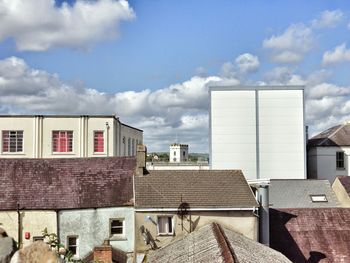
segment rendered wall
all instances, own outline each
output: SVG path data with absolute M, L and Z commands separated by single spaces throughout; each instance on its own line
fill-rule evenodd
M 306 158 L 303 92 L 302 88 L 287 89 L 288 87 L 271 88 L 267 87 L 222 87 L 217 88 L 213 87 L 210 91 L 210 159 L 212 169 L 241 169 L 247 179 L 272 179 L 279 178 L 306 179 Z
M 134 211 L 133 207 L 124 207 L 122 208 L 105 208 L 91 209 L 69 210 L 63 210 L 59 212 L 59 217 L 60 239 L 62 244 L 67 245 L 67 236 L 71 235 L 78 236 L 79 242 L 78 250 L 79 252 L 79 257 L 82 258 L 92 251 L 94 247 L 102 245 L 105 239 L 110 239 L 110 245 L 114 247 L 129 253 L 133 251 L 134 241 Z M 125 237 L 122 239 L 116 239 L 110 236 L 110 219 L 114 219 L 122 217 L 125 221 Z
M 46 227 L 49 233 L 57 233 L 56 212 L 52 211 L 26 211 L 20 210 L 21 217 L 22 235 L 22 241 L 24 246 L 31 244 L 33 241 L 33 237 L 42 236 L 42 232 Z M 2 211 L 0 214 L 0 220 L 1 226 L 6 230 L 8 235 L 12 237 L 18 242 L 18 215 L 16 211 Z M 25 232 L 30 232 L 30 239 L 25 239 Z
M 332 186 L 332 188 L 335 193 L 337 197 L 341 207 L 350 207 L 350 197 L 346 190 L 339 180 L 340 179 L 336 178 L 333 183 Z
M 144 226 L 155 240 L 158 247 L 162 247 L 174 240 L 189 233 L 190 227 L 189 216 L 182 221 L 180 216 L 173 212 L 166 213 L 148 212 L 136 212 L 136 250 L 139 252 L 145 251 L 150 249 L 150 246 L 146 244 L 140 230 L 141 226 Z M 212 222 L 216 222 L 223 226 L 236 231 L 256 241 L 258 237 L 258 221 L 256 216 L 250 211 L 221 211 L 216 212 L 191 212 L 192 230 L 193 231 Z M 171 236 L 161 236 L 157 234 L 157 215 L 173 215 L 175 235 Z

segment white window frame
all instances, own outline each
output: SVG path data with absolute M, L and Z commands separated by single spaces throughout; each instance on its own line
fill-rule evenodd
M 125 218 L 110 218 L 109 221 L 109 230 L 110 238 L 113 239 L 113 238 L 118 239 L 125 239 Z M 112 223 L 113 221 L 117 221 L 117 220 L 122 222 L 122 233 L 120 234 L 113 234 L 112 231 Z
M 52 130 L 51 135 L 51 141 L 52 145 L 51 146 L 53 155 L 54 154 L 58 154 L 58 155 L 60 154 L 65 155 L 69 154 L 68 155 L 74 154 L 74 131 L 72 130 Z M 65 132 L 71 132 L 72 134 L 72 147 L 71 151 L 62 152 L 58 152 L 54 151 L 54 137 L 53 139 L 54 132 L 60 132 L 58 133 Z
M 106 153 L 106 147 L 105 132 L 102 130 L 94 130 L 93 133 L 93 153 L 96 155 L 102 155 Z M 95 134 L 97 133 L 102 133 L 103 135 L 103 150 L 104 151 L 100 152 L 95 151 Z
M 68 251 L 71 246 L 69 244 L 69 238 L 76 238 L 76 254 L 74 254 L 74 258 L 79 258 L 79 236 L 77 235 L 68 235 L 66 239 L 66 247 Z
M 157 234 L 160 236 L 169 236 L 169 235 L 173 236 L 174 234 L 174 217 L 171 215 L 158 215 L 157 218 Z M 160 227 L 159 229 L 160 222 L 160 218 L 170 218 L 171 224 L 171 231 L 169 231 L 169 224 L 167 224 L 165 225 L 166 231 L 164 232 L 160 232 Z M 169 220 L 166 222 L 169 223 Z
M 2 130 L 1 133 L 1 152 L 4 154 L 12 154 L 16 155 L 17 154 L 23 154 L 24 150 L 24 131 L 22 130 Z M 9 137 L 11 132 L 16 132 L 16 147 L 16 151 L 13 152 L 9 151 L 3 151 L 4 137 L 4 132 L 9 132 Z M 18 132 L 22 132 L 22 150 L 20 151 L 17 150 L 18 148 Z M 10 137 L 8 139 L 8 150 L 10 150 Z
M 310 195 L 311 201 L 314 203 L 327 203 L 328 201 L 328 200 L 325 194 L 312 194 L 314 195 Z

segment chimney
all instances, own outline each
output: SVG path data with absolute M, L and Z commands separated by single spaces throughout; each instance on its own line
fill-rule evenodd
M 108 240 L 105 240 L 103 246 L 98 246 L 94 248 L 93 255 L 93 260 L 99 262 L 108 263 L 112 263 L 112 248 L 110 245 Z
M 146 168 L 146 160 L 147 150 L 146 146 L 142 145 L 137 145 L 137 157 L 136 155 L 137 161 L 136 174 L 137 176 L 141 176 L 144 175 L 144 171 Z

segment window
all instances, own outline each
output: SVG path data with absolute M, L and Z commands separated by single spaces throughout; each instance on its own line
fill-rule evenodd
M 135 154 L 135 139 L 132 139 L 132 156 L 136 155 Z
M 38 241 L 44 241 L 44 237 L 42 236 L 34 236 L 33 238 L 33 242 Z
M 174 231 L 173 230 L 173 220 L 172 216 L 159 216 L 157 217 L 158 225 L 157 223 L 158 233 L 160 235 L 173 235 Z
M 123 219 L 110 219 L 110 235 L 113 236 L 123 236 L 124 234 L 124 227 L 125 220 Z
M 187 152 L 183 151 L 183 157 L 185 157 L 186 153 Z
M 73 131 L 53 131 L 52 134 L 52 138 L 53 152 L 72 152 L 73 147 Z
M 326 199 L 326 195 L 322 194 L 318 195 L 310 195 L 310 199 L 311 197 L 312 202 L 328 202 L 327 197 Z
M 336 168 L 339 169 L 344 169 L 345 167 L 344 156 L 344 152 L 336 152 Z
M 77 258 L 78 256 L 78 236 L 68 236 L 67 239 L 67 246 L 68 250 L 72 252 Z
M 174 156 L 176 156 L 176 151 L 174 151 Z
M 94 131 L 94 152 L 99 153 L 105 152 L 104 151 L 104 132 L 102 131 Z
M 23 131 L 2 131 L 2 152 L 22 152 L 23 150 Z
M 132 139 L 128 138 L 128 156 L 132 155 L 131 154 L 131 140 Z

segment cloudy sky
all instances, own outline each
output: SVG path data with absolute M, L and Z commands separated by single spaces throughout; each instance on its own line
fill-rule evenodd
M 178 138 L 178 142 L 190 144 L 190 152 L 208 152 L 208 85 L 216 81 L 227 81 L 235 85 L 269 85 L 292 84 L 305 85 L 306 103 L 306 120 L 312 135 L 335 124 L 350 120 L 350 4 L 348 0 L 310 1 L 299 0 L 281 1 L 263 1 L 201 0 L 136 0 L 128 2 L 124 0 L 76 1 L 32 0 L 0 0 L 0 114 L 116 114 L 124 122 L 144 130 L 144 138 L 149 151 L 168 151 L 168 145 Z

